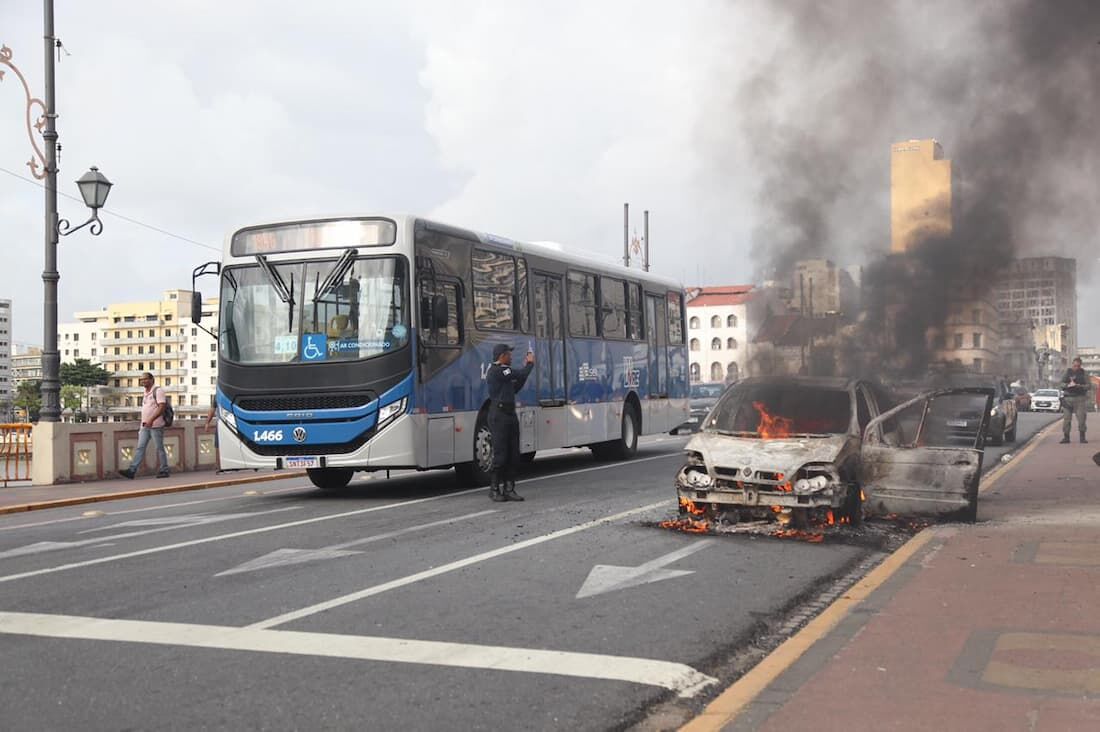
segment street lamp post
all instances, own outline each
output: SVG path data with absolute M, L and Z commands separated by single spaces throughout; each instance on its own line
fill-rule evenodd
M 12 51 L 5 46 L 0 47 L 0 65 L 11 69 L 22 84 L 26 98 L 26 127 L 33 153 L 28 165 L 34 177 L 43 181 L 45 191 L 43 297 L 44 310 L 41 396 L 40 422 L 60 422 L 60 360 L 58 338 L 58 280 L 57 247 L 59 236 L 66 235 L 90 225 L 90 234 L 99 235 L 103 228 L 97 212 L 104 204 L 112 184 L 94 167 L 77 181 L 84 202 L 92 211 L 92 217 L 73 229 L 67 220 L 59 220 L 57 204 L 57 144 L 54 52 L 60 45 L 54 34 L 53 0 L 43 0 L 44 16 L 44 71 L 45 91 L 44 100 L 33 97 L 24 76 L 12 62 Z M 32 127 L 40 133 L 45 144 L 40 147 L 32 131 Z M 0 67 L 0 82 L 4 77 L 4 71 Z M 42 111 L 38 114 L 33 113 L 36 108 Z

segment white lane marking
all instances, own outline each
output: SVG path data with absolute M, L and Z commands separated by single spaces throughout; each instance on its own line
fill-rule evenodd
M 141 556 L 184 548 L 314 523 L 342 518 L 472 494 L 484 492 L 485 488 L 476 488 L 455 492 L 324 516 L 276 525 L 198 539 L 105 557 L 4 576 L 0 576 L 0 583 L 7 582 Z M 627 461 L 620 463 L 537 477 L 517 482 L 525 483 L 599 470 L 614 468 L 620 468 L 624 465 L 680 456 L 676 452 Z
M 246 627 L 261 629 L 273 627 L 395 589 L 428 579 L 540 544 L 587 530 L 671 504 L 671 500 L 665 500 L 573 526 L 465 558 L 326 601 L 251 624 Z
M 713 543 L 713 539 L 704 539 L 637 566 L 595 565 L 575 597 L 579 599 L 613 591 L 693 574 L 694 570 L 669 570 L 664 567 L 697 552 Z
M 215 575 L 219 577 L 253 571 L 359 554 L 362 552 L 349 550 L 355 546 L 359 546 L 455 523 L 496 513 L 498 510 L 486 510 L 384 533 L 316 549 L 305 549 L 283 548 L 249 561 Z
M 301 509 L 301 506 L 291 506 L 256 512 L 218 515 L 196 515 L 173 517 L 170 521 L 166 519 L 158 520 L 161 524 L 154 528 L 109 535 L 74 541 L 42 541 L 0 552 L 0 560 L 5 559 L 52 551 L 97 545 L 108 546 L 105 542 L 112 542 L 116 540 L 136 537 L 169 531 L 282 512 Z M 116 526 L 102 528 L 101 530 L 123 527 L 128 524 L 121 524 Z M 171 524 L 166 526 L 162 523 Z
M 379 637 L 162 622 L 142 621 L 28 613 L 0 612 L 0 633 L 27 636 L 136 643 L 309 656 L 499 671 L 509 671 L 627 682 L 659 687 L 677 692 L 681 698 L 691 698 L 718 681 L 686 665 L 653 659 L 585 653 Z
M 85 521 L 89 518 L 101 517 L 107 515 L 114 516 L 173 508 L 235 499 L 240 500 L 243 496 L 235 495 L 166 504 L 114 511 L 97 511 L 95 516 L 84 515 L 6 526 L 0 526 L 0 531 L 4 531 L 78 521 Z M 307 486 L 301 485 L 291 487 L 264 491 L 264 495 L 274 495 L 292 491 L 307 490 L 314 490 L 312 485 Z
M 240 499 L 241 495 L 227 496 L 168 504 L 107 512 L 111 516 L 150 511 L 221 501 Z M 87 517 L 78 516 L 6 526 L 0 526 L 0 531 L 28 528 L 67 522 L 87 520 Z M 274 495 L 294 491 L 314 491 L 314 487 L 310 484 L 262 491 L 264 495 Z M 576 454 L 581 448 L 561 448 L 539 453 L 547 457 L 558 455 Z M 394 478 L 418 475 L 418 471 L 394 471 Z M 639 444 L 652 444 L 661 440 L 641 438 Z M 541 476 L 516 482 L 528 482 L 554 476 Z M 627 462 L 639 462 L 654 458 L 648 457 Z M 659 457 L 671 455 L 678 453 L 668 453 Z M 227 487 L 240 487 L 239 484 Z M 571 473 L 562 473 L 558 475 L 567 475 Z M 601 469 L 609 466 L 601 466 Z

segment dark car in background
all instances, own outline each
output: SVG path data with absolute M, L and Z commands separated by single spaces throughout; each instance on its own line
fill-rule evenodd
M 727 387 L 724 383 L 702 383 L 700 384 L 692 384 L 690 390 L 690 416 L 686 422 L 677 427 L 676 432 L 678 433 L 699 431 L 704 420 L 711 409 L 717 402 Z
M 992 389 L 994 393 L 993 405 L 989 415 L 986 439 L 990 444 L 997 446 L 1016 441 L 1018 410 L 1016 396 L 1003 379 L 990 375 L 959 372 L 955 373 L 938 374 L 931 379 L 931 387 L 938 388 L 971 387 Z M 950 414 L 941 415 L 945 420 L 946 427 L 950 436 L 958 440 L 973 441 L 982 423 L 983 415 L 969 405 Z

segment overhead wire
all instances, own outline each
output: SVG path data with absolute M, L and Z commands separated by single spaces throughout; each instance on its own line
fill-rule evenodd
M 161 234 L 170 237 L 186 242 L 193 245 L 214 251 L 221 252 L 221 248 L 183 236 L 108 209 L 103 207 L 102 213 Z M 25 176 L 4 167 L 0 167 L 0 171 L 27 183 L 34 185 L 40 188 L 45 188 L 44 184 L 37 180 Z M 83 203 L 82 199 L 59 190 L 58 195 L 71 200 Z

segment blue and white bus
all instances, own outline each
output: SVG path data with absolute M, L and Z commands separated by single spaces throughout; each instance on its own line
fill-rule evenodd
M 525 243 L 408 216 L 367 216 L 284 222 L 245 227 L 229 235 L 222 261 L 196 268 L 193 278 L 216 273 L 220 280 L 217 401 L 222 469 L 304 469 L 320 489 L 346 487 L 355 471 L 451 468 L 469 485 L 486 485 L 493 452 L 486 422 L 487 392 L 484 378 L 495 343 L 508 343 L 521 355 L 531 349 L 537 365 L 518 398 L 522 453 L 528 461 L 540 450 L 588 446 L 599 458 L 625 458 L 635 453 L 639 435 L 669 432 L 685 421 L 689 412 L 683 289 L 680 284 L 639 271 L 564 252 L 555 245 Z M 191 319 L 201 322 L 201 306 Z

